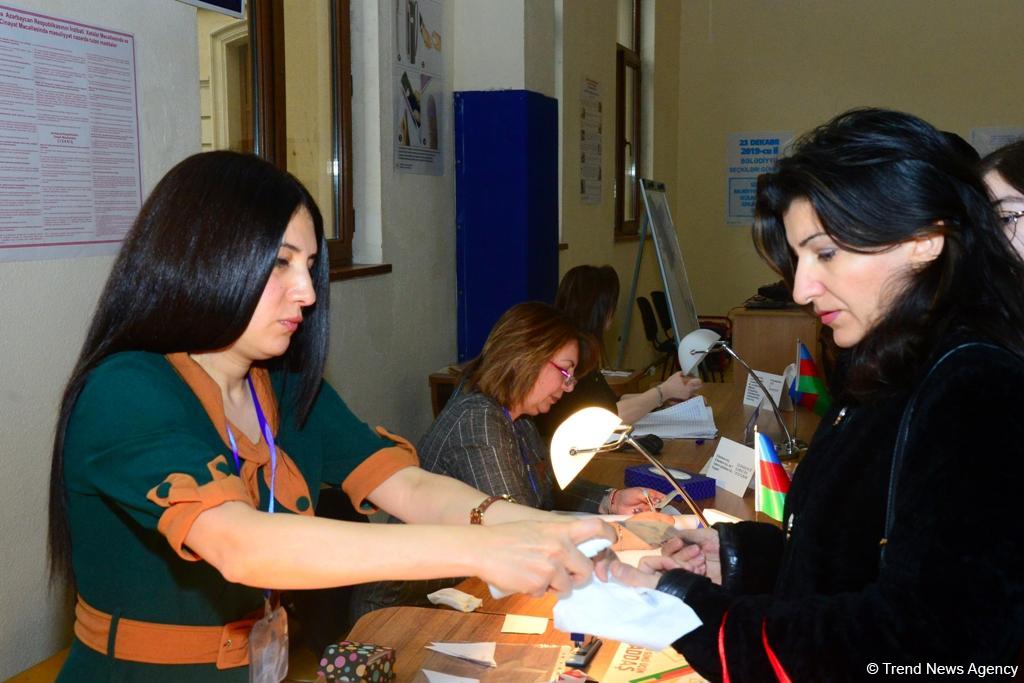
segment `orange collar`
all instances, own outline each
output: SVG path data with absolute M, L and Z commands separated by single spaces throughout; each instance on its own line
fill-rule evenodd
M 168 361 L 198 399 L 225 446 L 230 446 L 227 434 L 227 423 L 220 386 L 187 353 L 179 352 L 165 355 Z M 296 464 L 278 444 L 277 449 L 278 461 L 276 471 L 275 500 L 297 514 L 313 514 L 307 483 Z M 245 437 L 236 439 L 239 457 L 243 461 L 241 477 L 255 505 L 259 502 L 257 475 L 261 471 L 269 491 L 270 484 L 269 449 L 265 439 L 261 439 L 255 444 Z M 277 402 L 272 389 L 268 372 L 262 368 L 254 368 L 250 371 L 258 398 L 272 432 L 276 435 L 279 430 L 279 416 Z M 241 435 L 242 431 L 235 428 L 234 433 Z

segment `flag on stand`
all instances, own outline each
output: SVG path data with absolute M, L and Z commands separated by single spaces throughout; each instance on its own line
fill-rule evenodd
M 790 389 L 790 397 L 795 405 L 799 405 L 821 416 L 827 412 L 831 404 L 831 400 L 822 377 L 808 349 L 803 343 L 797 341 L 797 377 Z
M 782 466 L 772 441 L 764 434 L 760 432 L 755 432 L 755 506 L 757 512 L 762 512 L 779 522 L 783 521 L 785 497 L 789 490 L 790 480 L 788 475 Z

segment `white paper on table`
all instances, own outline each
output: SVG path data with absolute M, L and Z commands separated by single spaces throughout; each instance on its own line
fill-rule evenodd
M 781 399 L 784 382 L 784 376 L 755 370 L 754 372 L 762 381 L 768 389 L 772 398 L 778 406 Z M 748 372 L 745 387 L 743 405 L 758 407 L 763 399 L 764 393 L 757 384 Z
M 548 619 L 544 617 L 510 614 L 507 613 L 500 632 L 507 633 L 534 634 L 542 634 L 546 632 L 548 624 Z
M 440 604 L 448 606 L 463 612 L 471 612 L 476 610 L 482 604 L 482 600 L 476 597 L 452 587 L 449 587 L 427 594 L 427 599 L 433 604 Z
M 420 673 L 422 673 L 429 683 L 479 683 L 479 679 L 463 677 L 421 668 Z
M 713 508 L 706 508 L 702 511 L 709 524 L 713 525 L 720 522 L 735 523 L 743 521 L 741 518 L 721 511 Z
M 495 655 L 496 643 L 492 642 L 433 642 L 425 647 L 434 651 L 485 666 L 496 667 Z
M 698 395 L 688 400 L 661 410 L 651 412 L 633 424 L 635 434 L 655 434 L 662 438 L 676 439 L 681 438 L 714 438 L 718 432 L 714 422 L 712 409 L 705 404 L 703 397 Z
M 679 638 L 700 626 L 702 622 L 693 610 L 677 597 L 655 590 L 625 586 L 611 579 L 607 583 L 593 578 L 585 586 L 574 589 L 569 596 L 558 601 L 553 610 L 555 627 L 566 633 L 579 632 L 626 642 L 653 650 L 663 649 Z
M 754 474 L 754 450 L 746 446 L 724 437 L 720 441 L 712 458 L 702 472 L 716 479 L 716 485 L 737 496 L 742 497 L 751 481 Z

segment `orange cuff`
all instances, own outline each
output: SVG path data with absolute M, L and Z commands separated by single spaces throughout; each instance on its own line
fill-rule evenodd
M 226 463 L 224 456 L 219 456 L 209 463 L 210 471 L 216 474 L 214 480 L 200 486 L 192 476 L 180 473 L 169 474 L 161 484 L 152 488 L 147 495 L 147 499 L 165 509 L 158 522 L 158 529 L 167 539 L 171 546 L 179 556 L 186 560 L 197 561 L 202 559 L 184 545 L 185 539 L 197 517 L 204 511 L 230 501 L 238 501 L 254 506 L 242 481 L 237 475 L 224 475 Z
M 365 514 L 372 514 L 377 509 L 365 500 L 372 491 L 398 471 L 407 467 L 414 467 L 420 465 L 415 448 L 409 441 L 388 431 L 383 427 L 377 425 L 376 430 L 379 435 L 394 442 L 395 446 L 385 447 L 373 453 L 351 472 L 342 483 L 342 489 L 349 497 L 355 509 Z

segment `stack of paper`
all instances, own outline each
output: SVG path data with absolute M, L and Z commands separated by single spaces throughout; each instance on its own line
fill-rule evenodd
M 714 438 L 719 433 L 714 422 L 712 409 L 704 403 L 703 397 L 696 396 L 686 401 L 664 409 L 650 413 L 633 424 L 635 434 L 654 434 L 664 439 L 689 438 Z

